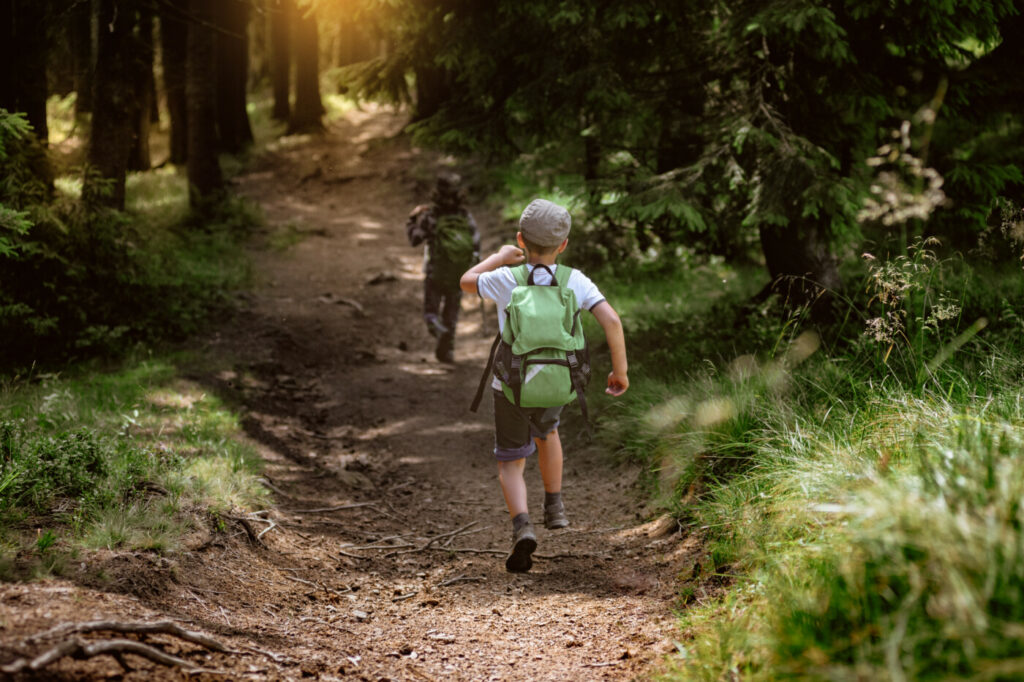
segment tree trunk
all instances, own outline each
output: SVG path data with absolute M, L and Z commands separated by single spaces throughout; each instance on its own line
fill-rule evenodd
M 6 1 L 0 3 L 0 64 L 14 64 L 15 55 L 14 42 L 16 29 L 14 3 Z M 15 80 L 15 69 L 5 67 L 0 69 L 0 106 L 10 111 L 16 111 L 17 94 Z
M 133 117 L 137 108 L 132 103 L 134 98 L 132 77 L 134 12 L 129 11 L 116 0 L 94 0 L 95 23 L 100 27 L 96 49 L 96 73 L 93 92 L 93 116 L 82 195 L 83 201 L 90 208 L 107 207 L 123 210 L 125 201 L 125 179 L 131 142 Z
M 216 107 L 218 131 L 222 150 L 236 154 L 254 141 L 246 109 L 246 91 L 248 75 L 248 39 L 247 32 L 249 17 L 248 0 L 221 0 L 216 11 L 217 24 L 220 28 L 216 36 Z
M 0 39 L 3 43 L 4 61 L 0 69 L 4 73 L 0 80 L 0 106 L 12 112 L 23 112 L 39 140 L 44 146 L 48 143 L 48 128 L 46 110 L 48 91 L 46 70 L 49 48 L 49 38 L 47 30 L 47 4 L 32 0 L 8 0 L 0 5 Z
M 208 0 L 190 0 L 189 9 L 194 20 L 189 27 L 187 39 L 186 84 L 188 135 L 187 165 L 189 185 L 189 201 L 194 210 L 205 211 L 220 198 L 224 184 L 217 154 L 218 147 L 215 124 L 215 89 L 216 85 L 214 69 L 215 35 L 211 27 L 214 19 Z
M 412 120 L 417 121 L 428 118 L 438 112 L 443 103 L 450 97 L 449 77 L 446 71 L 440 67 L 430 64 L 422 64 L 414 67 L 416 82 L 415 86 L 416 100 Z
M 273 118 L 280 121 L 288 121 L 290 117 L 290 104 L 289 100 L 290 86 L 290 29 L 294 13 L 293 0 L 268 0 L 267 12 L 269 27 L 270 70 L 274 103 L 272 113 Z
M 71 51 L 73 60 L 74 78 L 74 89 L 76 93 L 75 107 L 76 117 L 92 111 L 91 101 L 94 72 L 94 55 L 92 17 L 88 3 L 80 3 L 72 7 L 69 22 Z
M 249 22 L 249 77 L 248 86 L 249 90 L 256 90 L 269 80 L 270 75 L 269 44 L 270 19 L 266 18 L 269 14 L 268 7 L 272 3 L 268 0 L 256 0 L 256 14 L 257 20 Z
M 373 55 L 373 49 L 363 29 L 363 25 L 356 21 L 353 17 L 356 10 L 349 2 L 349 10 L 344 17 L 339 20 L 336 48 L 337 52 L 334 58 L 337 66 L 343 67 L 370 59 Z
M 186 63 L 188 25 L 182 19 L 182 11 L 187 9 L 187 1 L 173 0 L 173 4 L 160 3 L 160 33 L 164 87 L 170 124 L 170 139 L 169 162 L 176 165 L 184 164 L 187 158 L 188 136 L 187 132 Z
M 152 168 L 149 143 L 152 107 L 156 92 L 153 79 L 154 48 L 153 43 L 153 14 L 151 9 L 146 8 L 139 10 L 139 18 L 133 37 L 134 46 L 132 51 L 135 58 L 131 60 L 133 101 L 133 133 L 128 165 L 130 171 L 144 171 Z
M 312 7 L 304 9 L 296 18 L 294 48 L 296 64 L 295 104 L 289 122 L 288 133 L 313 132 L 323 130 L 322 117 L 324 112 L 319 89 L 319 52 L 317 20 Z
M 788 307 L 810 306 L 812 319 L 823 320 L 829 317 L 834 296 L 841 288 L 842 283 L 838 270 L 838 264 L 830 249 L 826 230 L 811 217 L 791 221 L 788 226 L 762 225 L 759 231 L 762 249 L 771 280 L 761 294 L 780 293 Z

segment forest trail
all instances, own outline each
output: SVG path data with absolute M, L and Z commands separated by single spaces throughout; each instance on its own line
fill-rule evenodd
M 489 403 L 475 415 L 467 410 L 490 344 L 483 335 L 477 300 L 465 300 L 454 365 L 438 364 L 421 320 L 422 254 L 406 243 L 403 224 L 410 207 L 427 199 L 437 161 L 396 135 L 405 120 L 385 109 L 352 111 L 320 137 L 283 139 L 235 181 L 239 191 L 262 205 L 271 233 L 300 240 L 284 252 L 267 248 L 255 254 L 258 283 L 248 308 L 207 340 L 210 355 L 231 358 L 232 370 L 193 377 L 236 403 L 246 415 L 245 428 L 264 456 L 275 505 L 262 519 L 247 521 L 259 538 L 247 542 L 242 523 L 227 519 L 229 534 L 198 533 L 185 552 L 165 558 L 130 552 L 105 558 L 106 589 L 49 580 L 47 593 L 32 585 L 5 585 L 3 597 L 38 615 L 39 628 L 66 620 L 171 618 L 221 639 L 246 655 L 209 654 L 205 666 L 245 679 L 482 680 L 625 680 L 654 674 L 678 636 L 673 615 L 677 575 L 690 561 L 692 546 L 678 534 L 659 534 L 658 523 L 640 524 L 643 504 L 633 487 L 638 471 L 610 465 L 578 435 L 566 434 L 565 500 L 572 527 L 554 532 L 538 527 L 537 560 L 530 574 L 510 575 L 503 566 L 511 529 L 496 477 Z M 475 206 L 488 250 L 496 245 L 497 217 Z M 534 517 L 539 516 L 543 489 L 532 458 L 527 472 Z M 110 659 L 62 664 L 101 675 L 120 669 Z M 156 669 L 144 664 L 124 679 L 152 679 Z

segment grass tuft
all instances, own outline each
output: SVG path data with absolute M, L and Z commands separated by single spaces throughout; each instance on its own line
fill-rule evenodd
M 43 376 L 34 384 L 7 385 L 0 394 L 0 459 L 0 577 L 23 578 L 46 574 L 48 565 L 62 566 L 52 555 L 66 555 L 78 549 L 143 550 L 164 553 L 179 549 L 181 537 L 192 528 L 196 514 L 209 510 L 255 509 L 266 502 L 267 493 L 258 480 L 260 459 L 253 446 L 243 439 L 237 416 L 200 385 L 182 378 L 173 360 L 186 361 L 187 357 L 132 360 L 116 371 L 103 371 L 86 367 L 75 377 Z

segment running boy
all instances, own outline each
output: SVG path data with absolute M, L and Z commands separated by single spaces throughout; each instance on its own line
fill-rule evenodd
M 523 475 L 526 458 L 536 449 L 545 491 L 544 522 L 546 529 L 562 528 L 569 525 L 561 496 L 563 456 L 558 430 L 561 408 L 521 408 L 510 402 L 502 392 L 496 377 L 492 383 L 495 418 L 495 449 L 500 483 L 513 525 L 513 546 L 505 564 L 509 572 L 527 572 L 532 566 L 532 556 L 537 544 L 536 535 L 528 514 L 527 491 Z M 478 294 L 497 303 L 499 326 L 503 330 L 506 322 L 505 311 L 517 282 L 510 267 L 526 262 L 530 271 L 543 264 L 534 274 L 534 284 L 549 284 L 557 266 L 556 259 L 567 247 L 571 218 L 565 209 L 547 200 L 538 199 L 531 202 L 522 213 L 516 238 L 520 248 L 506 245 L 467 271 L 459 281 L 463 292 Z M 604 330 L 611 355 L 612 371 L 608 376 L 606 394 L 621 396 L 628 388 L 627 363 L 623 330 L 619 317 L 594 284 L 581 271 L 573 270 L 566 285 L 575 293 L 579 307 L 592 313 Z

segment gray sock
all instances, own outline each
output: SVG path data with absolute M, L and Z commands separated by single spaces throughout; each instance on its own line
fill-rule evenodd
M 562 492 L 549 493 L 551 492 L 545 492 L 545 499 L 544 504 L 545 508 L 550 508 L 554 509 L 562 506 Z
M 519 532 L 521 528 L 531 523 L 528 513 L 520 513 L 512 519 L 515 534 Z

